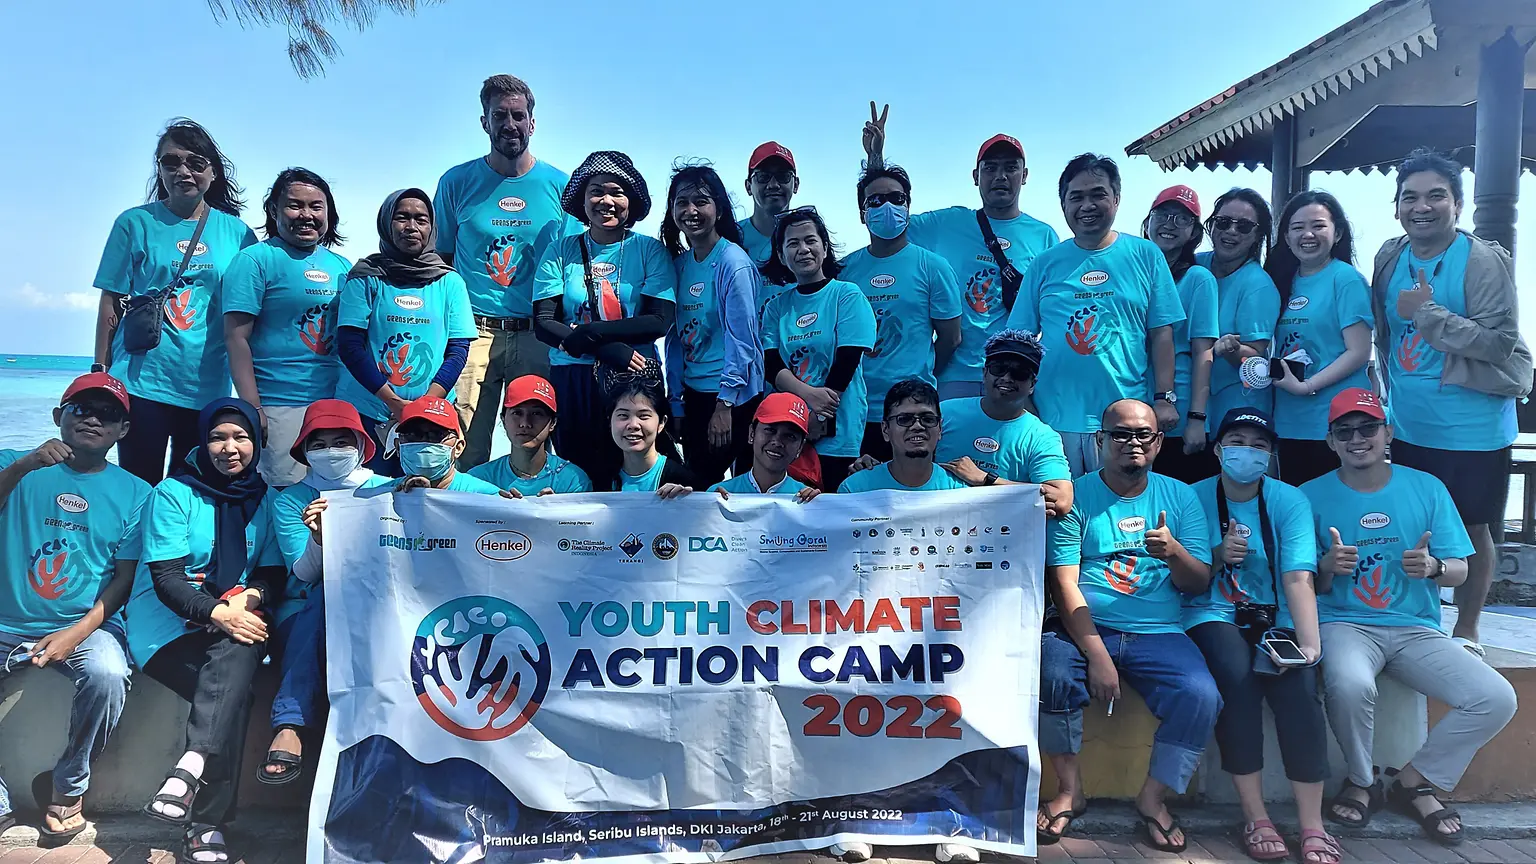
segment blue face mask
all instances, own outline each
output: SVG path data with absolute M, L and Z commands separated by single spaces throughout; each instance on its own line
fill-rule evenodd
M 1267 451 L 1254 447 L 1235 445 L 1221 445 L 1221 465 L 1223 473 L 1238 483 L 1247 484 L 1258 481 L 1264 474 L 1270 463 L 1271 454 Z
M 865 211 L 865 222 L 871 234 L 878 238 L 889 240 L 893 240 L 901 236 L 907 229 L 909 218 L 909 208 L 889 203 Z
M 407 476 L 420 476 L 434 482 L 447 475 L 453 465 L 453 457 L 452 448 L 445 444 L 424 442 L 401 443 L 398 447 L 398 456 L 402 471 Z

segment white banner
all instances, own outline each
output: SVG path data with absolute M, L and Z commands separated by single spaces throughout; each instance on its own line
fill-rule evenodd
M 787 496 L 692 495 L 671 502 L 640 494 L 567 495 L 514 501 L 479 495 L 421 491 L 333 501 L 324 519 L 330 715 L 310 819 L 310 862 L 528 862 L 577 858 L 642 862 L 700 862 L 827 846 L 847 839 L 906 846 L 954 840 L 995 852 L 1033 856 L 1039 761 L 1035 748 L 1045 512 L 1036 486 L 939 492 L 826 495 L 804 505 Z

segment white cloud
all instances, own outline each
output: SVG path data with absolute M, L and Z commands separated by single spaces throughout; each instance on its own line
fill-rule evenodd
M 91 311 L 97 308 L 100 294 L 93 292 L 46 292 L 29 283 L 24 283 L 16 288 L 0 289 L 0 304 L 12 308 L 76 311 Z

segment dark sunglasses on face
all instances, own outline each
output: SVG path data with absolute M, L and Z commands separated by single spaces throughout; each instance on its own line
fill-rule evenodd
M 1357 434 L 1365 440 L 1373 439 L 1385 425 L 1381 420 L 1353 425 L 1339 425 L 1331 428 L 1331 433 L 1336 440 L 1342 443 L 1346 443 L 1354 439 Z
M 1037 367 L 1021 360 L 995 358 L 985 361 L 984 368 L 986 373 L 996 377 L 1008 376 L 1016 380 L 1023 380 L 1034 377 L 1037 372 Z
M 896 191 L 888 193 L 874 193 L 867 196 L 863 202 L 865 210 L 875 208 L 887 203 L 903 207 L 908 205 L 910 199 L 904 192 Z
M 920 424 L 924 429 L 932 429 L 938 427 L 940 423 L 940 418 L 938 414 L 931 412 L 924 412 L 920 413 L 909 413 L 892 415 L 889 420 L 899 427 L 904 428 L 909 428 L 916 424 Z
M 211 164 L 209 160 L 197 154 L 188 155 L 185 159 L 176 154 L 164 154 L 158 160 L 158 164 L 161 169 L 170 172 L 177 171 L 184 163 L 191 173 L 200 173 L 208 169 Z
M 1145 446 L 1162 437 L 1162 432 L 1143 429 L 1137 430 L 1113 429 L 1105 432 L 1115 444 L 1124 445 L 1133 442 Z
M 1226 216 L 1220 216 L 1211 218 L 1209 224 L 1211 229 L 1215 231 L 1225 231 L 1235 228 L 1240 235 L 1249 235 L 1259 226 L 1256 222 L 1246 219 L 1236 219 Z
M 61 406 L 66 414 L 81 418 L 94 417 L 104 423 L 114 423 L 124 421 L 127 417 L 127 413 L 120 405 L 109 402 L 96 402 L 70 402 Z
M 1180 228 L 1187 228 L 1194 224 L 1196 219 L 1191 213 L 1174 210 L 1169 211 L 1152 211 L 1149 218 L 1150 224 L 1171 223 Z
M 782 185 L 789 185 L 795 179 L 795 173 L 791 170 L 767 171 L 760 170 L 751 172 L 750 181 L 765 185 L 770 182 L 776 182 Z

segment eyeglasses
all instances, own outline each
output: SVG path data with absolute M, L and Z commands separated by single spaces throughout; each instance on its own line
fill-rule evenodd
M 212 163 L 206 158 L 196 154 L 189 155 L 183 159 L 179 154 L 163 154 L 157 161 L 160 168 L 168 172 L 174 172 L 184 165 L 193 173 L 201 173 L 209 168 Z
M 905 413 L 892 415 L 887 419 L 902 428 L 908 428 L 920 423 L 923 428 L 930 429 L 938 427 L 941 421 L 940 415 L 932 412 L 924 412 L 920 413 Z
M 1235 228 L 1240 235 L 1248 235 L 1254 232 L 1258 226 L 1256 222 L 1246 219 L 1237 219 L 1227 216 L 1218 216 L 1211 219 L 1208 224 L 1212 231 L 1225 231 Z
M 80 418 L 94 417 L 104 423 L 116 423 L 127 419 L 127 414 L 120 404 L 102 401 L 79 402 L 71 401 L 60 407 L 68 414 Z
M 985 361 L 984 368 L 986 373 L 995 377 L 1008 376 L 1016 380 L 1021 380 L 1034 377 L 1037 373 L 1038 367 L 1021 359 L 992 358 Z
M 1180 228 L 1187 228 L 1194 224 L 1196 219 L 1191 213 L 1175 210 L 1153 210 L 1149 216 L 1149 223 L 1154 225 L 1160 223 L 1171 223 Z
M 865 198 L 863 204 L 866 210 L 875 208 L 887 203 L 903 207 L 909 204 L 909 196 L 903 192 L 896 191 L 888 193 L 872 193 Z
M 1357 434 L 1364 439 L 1368 440 L 1373 438 L 1381 431 L 1385 424 L 1381 421 L 1374 421 L 1353 426 L 1345 425 L 1334 426 L 1330 430 L 1330 434 L 1339 442 L 1346 443 L 1354 439 Z
M 795 178 L 794 170 L 783 169 L 778 171 L 756 170 L 751 172 L 749 178 L 753 182 L 765 185 L 770 182 L 776 182 L 782 185 L 790 185 Z
M 1114 429 L 1105 431 L 1112 441 L 1121 446 L 1133 442 L 1145 446 L 1162 437 L 1163 432 L 1143 429 L 1137 430 Z

